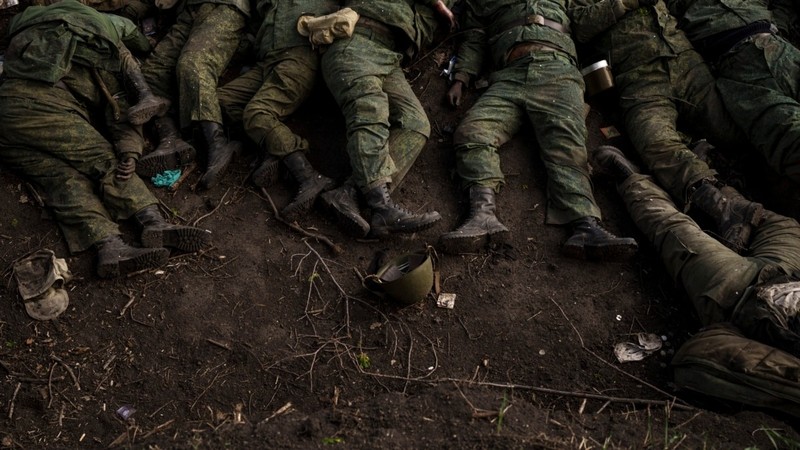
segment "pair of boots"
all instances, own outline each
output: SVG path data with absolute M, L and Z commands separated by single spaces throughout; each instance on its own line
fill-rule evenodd
M 166 247 L 173 248 L 184 251 L 194 252 L 210 245 L 211 239 L 210 231 L 194 227 L 175 225 L 166 222 L 155 204 L 136 212 L 135 217 L 138 224 L 143 227 L 141 241 L 144 248 L 138 248 L 127 245 L 118 235 L 111 235 L 99 241 L 96 245 L 98 252 L 97 274 L 102 278 L 111 278 L 137 271 L 161 266 L 166 263 L 170 252 Z
M 497 218 L 495 214 L 496 206 L 494 189 L 473 184 L 469 189 L 469 202 L 470 212 L 465 222 L 453 231 L 443 234 L 439 242 L 444 252 L 456 254 L 461 253 L 476 253 L 492 245 L 500 244 L 508 238 L 509 231 Z M 605 260 L 621 260 L 632 256 L 639 249 L 635 239 L 617 237 L 603 228 L 596 218 L 586 216 L 571 223 L 571 235 L 562 247 L 562 251 L 566 256 L 578 259 Z
M 334 214 L 342 227 L 351 235 L 362 238 L 368 235 L 379 238 L 388 236 L 393 233 L 412 233 L 428 229 L 441 219 L 441 215 L 435 211 L 418 214 L 414 214 L 392 200 L 387 183 L 381 184 L 367 191 L 364 195 L 364 199 L 371 212 L 370 222 L 366 221 L 361 214 L 356 186 L 349 180 L 340 187 L 322 194 L 321 199 L 326 208 Z
M 697 183 L 689 189 L 688 202 L 711 217 L 715 222 L 719 239 L 722 243 L 738 253 L 745 251 L 748 246 L 752 232 L 756 228 L 762 223 L 765 217 L 765 210 L 763 205 L 748 200 L 732 187 L 728 186 L 719 187 L 718 181 L 714 179 L 705 179 Z M 620 181 L 626 179 L 634 173 L 639 173 L 639 169 L 629 161 L 619 149 L 611 146 L 601 146 L 591 155 L 594 165 Z

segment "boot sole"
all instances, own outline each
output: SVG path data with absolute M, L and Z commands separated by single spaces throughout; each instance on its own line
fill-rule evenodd
M 439 245 L 444 253 L 449 254 L 458 254 L 481 253 L 505 243 L 509 240 L 510 232 L 506 230 L 490 233 L 486 233 L 478 235 L 449 235 L 449 233 L 439 238 Z
M 186 144 L 186 146 L 178 148 L 168 153 L 154 154 L 147 155 L 141 158 L 137 164 L 137 174 L 141 177 L 150 178 L 167 170 L 173 170 L 178 169 L 190 163 L 195 159 L 196 153 L 194 148 Z
M 129 259 L 116 261 L 112 263 L 99 264 L 97 268 L 98 275 L 102 278 L 113 278 L 117 277 L 141 270 L 160 267 L 167 263 L 170 251 L 165 248 L 155 248 L 150 251 L 141 253 L 141 254 Z
M 212 172 L 207 170 L 200 179 L 199 186 L 202 190 L 208 190 L 215 186 L 221 181 L 221 177 L 226 173 L 230 164 L 237 155 L 241 152 L 242 144 L 237 141 L 232 141 L 227 144 L 233 147 L 228 158 L 224 162 L 216 171 Z
M 385 237 L 394 233 L 413 233 L 425 230 L 430 228 L 436 223 L 441 220 L 441 216 L 437 215 L 435 218 L 427 222 L 411 227 L 397 226 L 393 227 L 389 225 L 376 226 L 375 224 L 371 224 L 371 229 L 370 234 L 374 237 Z
M 264 161 L 259 167 L 255 169 L 251 176 L 251 180 L 256 187 L 271 187 L 277 180 L 280 167 L 280 159 L 271 157 L 269 159 Z
M 638 251 L 638 244 L 631 239 L 630 241 L 618 244 L 600 245 L 566 246 L 562 247 L 562 254 L 570 258 L 582 260 L 609 262 L 624 262 L 635 256 Z
M 137 105 L 132 106 L 128 111 L 128 121 L 134 125 L 141 125 L 146 123 L 154 117 L 159 116 L 163 116 L 167 111 L 170 105 L 170 102 L 166 100 L 161 100 L 151 105 L 139 108 L 136 108 Z
M 319 198 L 323 208 L 333 214 L 340 227 L 349 235 L 358 238 L 364 238 L 370 233 L 370 225 L 358 212 L 349 213 L 339 209 L 334 205 L 337 203 L 326 198 L 326 194 L 322 194 Z
M 167 247 L 189 252 L 195 252 L 209 246 L 211 236 L 210 232 L 198 228 L 182 226 L 176 226 L 176 228 L 143 230 L 141 238 L 143 247 L 152 248 L 156 248 Z

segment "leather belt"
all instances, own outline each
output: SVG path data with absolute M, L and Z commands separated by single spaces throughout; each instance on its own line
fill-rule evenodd
M 381 43 L 389 48 L 394 49 L 395 45 L 395 36 L 391 28 L 385 24 L 367 17 L 361 16 L 355 26 L 354 31 L 364 36 Z
M 506 64 L 509 64 L 519 59 L 528 55 L 533 52 L 555 52 L 560 50 L 553 47 L 537 42 L 524 42 L 514 45 L 508 52 L 506 59 Z
M 570 32 L 569 28 L 560 23 L 546 18 L 540 15 L 530 15 L 523 18 L 514 20 L 503 24 L 497 34 L 507 31 L 515 27 L 521 26 L 525 26 L 534 24 L 548 27 L 562 33 L 569 34 Z

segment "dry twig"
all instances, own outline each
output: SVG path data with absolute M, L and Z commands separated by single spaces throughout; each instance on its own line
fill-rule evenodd
M 296 222 L 290 223 L 282 217 L 266 189 L 262 187 L 261 191 L 268 201 L 272 209 L 275 219 L 282 223 L 301 235 L 311 238 L 328 246 L 335 255 L 340 255 L 344 253 L 344 250 L 325 236 L 317 233 L 312 233 L 299 226 Z

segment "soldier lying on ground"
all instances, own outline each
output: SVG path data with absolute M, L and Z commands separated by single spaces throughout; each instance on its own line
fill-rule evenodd
M 704 60 L 693 48 L 662 1 L 646 0 L 587 1 L 579 0 L 574 12 L 575 21 L 578 25 L 578 41 L 591 42 L 593 53 L 610 59 L 626 132 L 634 148 L 647 168 L 678 204 L 695 207 L 718 219 L 718 236 L 724 244 L 737 251 L 745 251 L 751 227 L 763 219 L 763 208 L 752 202 L 739 203 L 736 199 L 725 196 L 713 170 L 690 150 L 678 128 L 678 122 L 686 124 L 690 132 L 703 134 L 713 145 L 730 150 L 747 150 L 746 137 L 733 121 L 717 91 L 714 77 Z M 742 215 L 730 214 L 735 207 Z
M 353 234 L 363 236 L 368 233 L 377 237 L 395 233 L 410 233 L 429 228 L 442 217 L 436 212 L 414 214 L 395 202 L 390 196 L 391 189 L 397 186 L 416 159 L 430 135 L 430 125 L 424 110 L 405 77 L 401 64 L 407 49 L 412 54 L 420 50 L 433 34 L 433 10 L 454 25 L 452 13 L 442 0 L 348 0 L 343 3 L 361 16 L 351 37 L 335 40 L 322 56 L 323 77 L 346 118 L 347 151 L 352 169 L 352 178 L 341 188 L 322 195 L 322 199 Z M 356 188 L 363 193 L 371 215 L 369 224 L 360 216 Z
M 459 49 L 454 83 L 448 95 L 453 106 L 459 105 L 464 87 L 482 71 L 484 59 L 492 62 L 491 84 L 467 113 L 454 135 L 457 163 L 456 169 L 464 189 L 468 191 L 470 212 L 465 222 L 453 231 L 441 236 L 440 241 L 446 252 L 473 252 L 506 233 L 508 229 L 495 217 L 495 194 L 504 183 L 498 150 L 527 122 L 533 127 L 547 174 L 547 224 L 570 226 L 571 234 L 562 248 L 566 256 L 601 260 L 623 258 L 635 253 L 638 244 L 631 238 L 619 238 L 604 229 L 599 222 L 601 212 L 595 201 L 588 172 L 586 145 L 587 130 L 584 119 L 583 81 L 576 65 L 576 50 L 570 36 L 568 10 L 569 0 L 549 0 L 540 2 L 467 0 L 463 26 L 470 31 Z
M 119 72 L 142 81 L 135 64 L 131 64 L 121 39 L 128 34 L 116 27 L 121 23 L 134 24 L 122 18 L 112 18 L 72 0 L 65 0 L 50 6 L 32 6 L 14 17 L 9 28 L 11 39 L 5 57 L 5 79 L 0 89 L 0 162 L 30 181 L 41 190 L 64 234 L 69 250 L 74 253 L 94 247 L 98 250 L 97 272 L 102 277 L 112 277 L 166 263 L 170 247 L 193 252 L 210 243 L 210 234 L 207 230 L 168 224 L 158 211 L 158 201 L 134 172 L 143 147 L 142 129 L 125 122 L 121 116 L 127 104 L 120 94 Z M 134 248 L 122 242 L 116 221 L 133 217 L 142 228 L 141 241 L 146 248 Z M 95 120 L 104 115 L 113 144 L 104 137 L 105 128 Z M 148 117 L 139 115 L 140 122 Z
M 234 156 L 240 149 L 239 142 L 229 142 L 222 126 L 223 118 L 216 92 L 219 78 L 227 66 L 238 47 L 250 9 L 249 0 L 185 0 L 178 5 L 179 11 L 176 22 L 156 47 L 153 53 L 143 64 L 142 70 L 148 83 L 158 95 L 168 98 L 177 92 L 177 112 L 181 129 L 193 129 L 202 137 L 207 155 L 206 169 L 198 184 L 201 189 L 208 189 L 217 184 Z M 194 155 L 193 149 L 180 139 L 180 135 L 171 116 L 156 118 L 156 130 L 159 136 L 159 145 L 155 151 L 142 159 L 140 174 L 145 177 L 187 163 Z M 175 6 L 178 0 L 156 0 L 156 6 L 162 9 L 169 9 Z
M 322 176 L 312 167 L 305 154 L 309 149 L 308 141 L 292 132 L 282 121 L 295 112 L 312 93 L 319 77 L 320 56 L 318 48 L 313 48 L 309 39 L 298 32 L 298 21 L 301 17 L 324 16 L 338 9 L 338 2 L 330 0 L 306 0 L 289 2 L 276 0 L 261 0 L 258 5 L 258 11 L 263 20 L 256 38 L 257 53 L 259 60 L 255 67 L 218 90 L 218 97 L 224 113 L 235 122 L 243 122 L 245 132 L 257 146 L 262 156 L 262 161 L 251 176 L 255 186 L 264 187 L 272 184 L 278 171 L 278 163 L 282 160 L 300 186 L 293 201 L 280 212 L 286 220 L 294 221 L 306 214 L 321 191 L 333 188 L 334 182 L 330 178 Z
M 765 210 L 763 223 L 752 231 L 747 256 L 740 256 L 707 234 L 688 216 L 680 212 L 668 195 L 648 176 L 642 174 L 617 148 L 602 145 L 592 155 L 592 165 L 614 178 L 633 221 L 654 247 L 673 280 L 682 286 L 704 326 L 729 322 L 727 327 L 701 333 L 685 344 L 675 357 L 676 379 L 682 385 L 717 396 L 760 406 L 791 406 L 782 410 L 798 415 L 800 410 L 800 322 L 797 315 L 800 299 L 800 225 L 793 219 Z M 722 192 L 732 200 L 741 196 L 728 187 Z
M 712 64 L 720 93 L 736 124 L 744 130 L 754 148 L 765 157 L 768 164 L 773 170 L 800 183 L 800 50 L 778 35 L 771 14 L 763 0 L 729 2 L 725 0 L 667 0 L 666 2 L 682 29 L 698 51 Z

